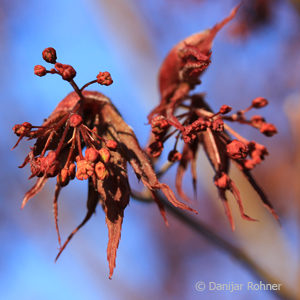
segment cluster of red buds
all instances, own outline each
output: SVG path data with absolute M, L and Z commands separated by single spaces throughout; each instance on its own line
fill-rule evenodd
M 150 162 L 146 154 L 141 148 L 131 127 L 126 124 L 108 97 L 98 92 L 84 91 L 86 87 L 94 83 L 109 85 L 113 82 L 109 72 L 100 72 L 96 79 L 79 88 L 74 80 L 76 72 L 72 66 L 56 62 L 57 58 L 54 48 L 48 48 L 43 51 L 43 59 L 47 62 L 53 64 L 55 68 L 48 70 L 44 67 L 39 65 L 34 67 L 34 73 L 39 76 L 43 76 L 47 74 L 57 74 L 70 83 L 75 91 L 66 96 L 41 126 L 34 126 L 27 122 L 13 126 L 13 131 L 19 138 L 14 149 L 24 137 L 36 142 L 20 167 L 30 164 L 31 172 L 30 178 L 37 177 L 36 184 L 26 193 L 22 203 L 22 207 L 43 188 L 47 180 L 52 177 L 56 177 L 57 181 L 53 204 L 55 221 L 60 247 L 57 259 L 75 233 L 88 221 L 95 211 L 97 204 L 101 204 L 106 215 L 109 237 L 107 255 L 111 278 L 115 265 L 116 253 L 120 239 L 124 210 L 129 202 L 130 192 L 127 170 L 127 162 L 131 165 L 138 178 L 149 189 L 163 216 L 165 219 L 165 211 L 156 194 L 160 190 L 174 206 L 196 212 L 184 203 L 178 201 L 173 193 L 167 185 L 159 182 Z M 72 232 L 62 246 L 58 225 L 58 197 L 62 188 L 75 178 L 79 180 L 88 180 L 87 214 L 78 227 Z
M 206 153 L 216 172 L 214 182 L 225 205 L 225 209 L 231 223 L 232 228 L 234 229 L 234 224 L 231 215 L 227 200 L 225 196 L 225 191 L 230 190 L 235 197 L 239 205 L 243 218 L 250 220 L 254 220 L 245 214 L 238 189 L 228 175 L 228 171 L 229 159 L 235 161 L 240 168 L 246 175 L 249 180 L 262 197 L 264 203 L 276 218 L 278 218 L 271 205 L 266 198 L 261 190 L 248 172 L 263 161 L 268 152 L 266 147 L 254 141 L 249 141 L 236 132 L 224 121 L 235 122 L 248 125 L 257 129 L 266 136 L 270 137 L 277 133 L 276 127 L 272 123 L 267 123 L 263 117 L 257 115 L 247 120 L 245 113 L 252 109 L 259 109 L 266 106 L 268 103 L 266 99 L 261 97 L 254 99 L 249 107 L 244 110 L 238 111 L 231 115 L 227 114 L 232 110 L 228 105 L 223 105 L 217 113 L 213 113 L 204 100 L 203 95 L 191 95 L 189 104 L 180 105 L 181 110 L 179 115 L 174 117 L 178 120 L 173 130 L 173 120 L 163 115 L 155 116 L 150 122 L 152 129 L 153 142 L 148 146 L 147 151 L 153 158 L 159 157 L 162 152 L 164 143 L 172 136 L 175 135 L 174 147 L 169 156 L 169 161 L 173 162 L 182 160 L 179 165 L 176 178 L 176 185 L 179 195 L 185 199 L 189 198 L 182 192 L 181 184 L 183 172 L 187 167 L 188 160 L 194 165 L 196 162 L 196 154 L 200 144 L 203 144 Z M 181 153 L 176 150 L 180 138 L 183 140 L 185 145 Z M 196 173 L 194 168 L 193 176 L 193 180 L 196 180 Z M 187 110 L 183 114 L 182 110 Z M 235 138 L 230 138 L 229 134 Z
M 184 199 L 189 200 L 182 188 L 182 178 L 190 162 L 194 189 L 196 189 L 196 162 L 198 149 L 202 145 L 215 172 L 214 182 L 219 192 L 232 228 L 234 230 L 234 223 L 225 193 L 228 190 L 232 192 L 239 206 L 242 217 L 248 220 L 254 220 L 245 214 L 238 189 L 228 174 L 230 160 L 234 161 L 260 196 L 264 204 L 278 220 L 278 217 L 269 201 L 250 173 L 253 168 L 263 160 L 268 153 L 266 147 L 254 141 L 248 141 L 229 126 L 227 122 L 235 122 L 251 126 L 257 129 L 263 134 L 270 137 L 277 133 L 277 129 L 273 124 L 269 123 L 260 115 L 256 115 L 249 119 L 246 118 L 246 113 L 253 109 L 261 109 L 269 103 L 265 98 L 259 97 L 253 100 L 249 107 L 230 115 L 232 108 L 227 105 L 222 105 L 217 113 L 213 113 L 211 109 L 204 99 L 204 95 L 190 93 L 200 81 L 199 77 L 208 66 L 210 62 L 212 43 L 218 31 L 236 15 L 239 5 L 231 11 L 230 15 L 210 29 L 189 37 L 175 45 L 165 59 L 160 69 L 159 82 L 161 97 L 159 105 L 152 110 L 148 117 L 152 130 L 152 139 L 146 151 L 155 158 L 159 157 L 163 150 L 164 144 L 171 136 L 175 135 L 175 142 L 171 153 L 176 155 L 176 160 L 171 154 L 171 162 L 179 160 L 176 178 L 176 188 L 179 195 Z M 183 139 L 184 145 L 180 154 L 177 149 L 179 139 Z

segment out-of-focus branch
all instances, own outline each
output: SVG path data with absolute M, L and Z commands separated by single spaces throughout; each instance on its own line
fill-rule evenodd
M 157 194 L 160 200 L 169 212 L 175 216 L 179 220 L 191 229 L 203 237 L 213 245 L 224 251 L 229 254 L 250 271 L 257 279 L 261 280 L 266 283 L 275 284 L 280 284 L 279 280 L 262 268 L 249 256 L 240 248 L 236 247 L 214 232 L 202 222 L 198 219 L 180 209 L 173 206 L 161 196 Z M 277 295 L 280 299 L 291 300 L 296 300 L 297 296 L 290 292 L 282 283 L 280 289 L 270 291 Z M 150 203 L 153 201 L 148 192 L 138 192 L 132 191 L 131 196 L 135 199 L 144 202 Z
M 293 5 L 295 9 L 296 9 L 299 14 L 300 14 L 300 0 L 290 0 L 290 1 Z

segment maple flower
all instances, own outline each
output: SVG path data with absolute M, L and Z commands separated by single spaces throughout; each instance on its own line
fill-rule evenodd
M 21 167 L 30 164 L 31 174 L 30 178 L 37 177 L 35 185 L 25 194 L 22 204 L 22 209 L 30 199 L 41 191 L 48 179 L 52 177 L 57 177 L 57 181 L 53 203 L 55 224 L 58 236 L 58 240 L 61 247 L 56 259 L 58 258 L 76 232 L 88 221 L 95 211 L 98 203 L 100 203 L 105 213 L 109 239 L 107 249 L 107 257 L 109 264 L 109 277 L 111 278 L 115 265 L 116 255 L 121 233 L 124 211 L 129 202 L 130 194 L 130 188 L 128 180 L 127 163 L 131 165 L 136 175 L 151 192 L 163 216 L 165 215 L 164 209 L 155 194 L 160 190 L 174 206 L 197 213 L 197 212 L 182 202 L 178 201 L 168 185 L 159 182 L 146 153 L 142 150 L 132 129 L 126 124 L 109 98 L 98 92 L 84 90 L 87 86 L 98 81 L 96 79 L 86 84 L 80 89 L 74 81 L 76 72 L 72 66 L 67 65 L 56 62 L 56 51 L 52 48 L 48 48 L 43 51 L 43 58 L 48 62 L 55 64 L 54 69 L 46 70 L 46 74 L 57 74 L 70 83 L 75 91 L 66 96 L 41 126 L 34 126 L 27 122 L 15 125 L 13 131 L 19 138 L 14 149 L 24 137 L 36 141 Z M 75 179 L 88 181 L 87 212 L 83 220 L 68 237 L 65 243 L 61 246 L 61 241 L 58 224 L 58 199 L 61 189 Z M 39 66 L 34 68 L 38 76 L 45 72 L 43 68 Z M 110 75 L 106 71 L 104 79 L 112 82 Z M 87 149 L 83 155 L 83 148 Z
M 232 122 L 248 125 L 257 129 L 266 136 L 271 136 L 277 133 L 277 129 L 273 124 L 267 123 L 263 117 L 258 115 L 248 119 L 245 114 L 252 109 L 261 109 L 269 103 L 264 97 L 255 98 L 248 107 L 230 115 L 232 108 L 227 105 L 222 105 L 217 113 L 213 113 L 211 109 L 204 99 L 204 94 L 192 94 L 191 92 L 200 81 L 199 77 L 210 63 L 212 43 L 218 31 L 236 15 L 239 6 L 236 6 L 226 18 L 212 28 L 191 36 L 180 42 L 171 50 L 163 62 L 159 74 L 159 83 L 161 98 L 159 105 L 152 110 L 148 117 L 149 122 L 152 128 L 152 135 L 147 150 L 152 157 L 156 158 L 162 153 L 165 143 L 171 136 L 175 136 L 174 148 L 169 155 L 170 162 L 179 160 L 175 183 L 178 194 L 187 201 L 189 200 L 182 188 L 182 182 L 183 176 L 190 163 L 194 192 L 196 188 L 197 174 L 196 162 L 198 150 L 202 146 L 215 172 L 214 183 L 218 190 L 233 231 L 234 223 L 226 196 L 226 191 L 230 191 L 234 195 L 243 218 L 249 220 L 254 220 L 245 214 L 239 191 L 232 179 L 228 176 L 230 160 L 237 164 L 252 186 L 256 190 L 264 204 L 277 220 L 278 218 L 271 204 L 262 190 L 253 178 L 250 172 L 256 165 L 261 163 L 268 153 L 267 148 L 254 141 L 249 141 L 233 130 L 227 123 Z M 178 153 L 178 140 L 183 139 L 184 145 L 180 155 L 175 156 L 179 159 L 173 159 L 175 153 Z

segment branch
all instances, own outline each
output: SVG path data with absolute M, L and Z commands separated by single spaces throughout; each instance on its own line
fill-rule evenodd
M 214 232 L 202 222 L 191 215 L 173 206 L 167 201 L 157 193 L 159 199 L 167 209 L 167 210 L 188 227 L 193 230 L 213 245 L 217 247 L 233 257 L 242 265 L 247 269 L 259 280 L 261 280 L 266 283 L 274 284 L 278 284 L 281 282 L 279 280 L 262 268 L 246 253 L 241 249 L 233 245 Z M 295 300 L 298 298 L 291 292 L 282 284 L 280 290 L 272 290 L 272 292 L 277 295 L 280 299 L 289 300 Z M 153 201 L 147 192 L 143 193 L 132 191 L 131 196 L 135 199 L 144 202 L 150 203 Z

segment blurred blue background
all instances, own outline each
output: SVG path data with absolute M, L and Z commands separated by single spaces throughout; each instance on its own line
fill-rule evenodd
M 225 283 L 233 282 L 246 284 L 250 281 L 257 282 L 250 272 L 226 254 L 217 249 L 170 216 L 170 228 L 165 228 L 155 205 L 142 203 L 132 200 L 125 212 L 122 235 L 117 257 L 117 266 L 112 280 L 108 280 L 108 266 L 106 258 L 107 231 L 103 213 L 99 206 L 97 213 L 72 241 L 55 265 L 54 261 L 58 248 L 52 212 L 53 182 L 48 183 L 42 192 L 29 202 L 24 211 L 20 210 L 21 198 L 34 182 L 28 182 L 29 168 L 18 169 L 29 149 L 30 143 L 23 142 L 15 151 L 9 151 L 17 140 L 11 129 L 14 124 L 26 121 L 38 126 L 72 89 L 57 76 L 38 77 L 33 75 L 33 65 L 44 64 L 40 53 L 48 46 L 56 48 L 59 62 L 73 65 L 77 72 L 76 81 L 79 86 L 95 78 L 99 71 L 110 71 L 115 83 L 108 87 L 94 87 L 112 99 L 126 120 L 134 129 L 141 144 L 145 147 L 149 133 L 147 114 L 159 101 L 156 78 L 159 67 L 164 57 L 175 43 L 193 33 L 210 27 L 227 15 L 236 1 L 186 1 L 88 0 L 42 1 L 0 0 L 0 55 L 2 108 L 0 112 L 1 131 L 0 214 L 0 299 L 220 299 L 277 299 L 273 293 L 248 291 L 234 292 L 197 292 L 193 286 L 197 281 Z M 212 184 L 212 172 L 204 158 L 199 156 L 199 169 L 198 200 L 192 205 L 201 211 L 198 217 L 224 237 L 245 251 L 274 276 L 294 295 L 299 293 L 299 239 L 298 235 L 299 189 L 297 182 L 299 178 L 299 127 L 300 31 L 299 13 L 289 1 L 267 1 L 271 15 L 262 23 L 248 24 L 246 33 L 237 31 L 248 22 L 241 7 L 238 17 L 218 34 L 213 49 L 212 64 L 204 75 L 199 91 L 206 92 L 208 101 L 215 110 L 225 103 L 237 109 L 245 108 L 254 97 L 263 96 L 269 99 L 270 104 L 262 114 L 279 128 L 279 134 L 270 140 L 247 128 L 237 128 L 250 139 L 256 139 L 268 147 L 270 155 L 265 163 L 258 167 L 255 174 L 268 193 L 281 218 L 281 229 L 264 210 L 250 187 L 233 171 L 241 188 L 246 209 L 261 220 L 256 224 L 244 224 L 236 211 L 237 232 L 231 232 Z M 59 218 L 63 239 L 80 222 L 85 213 L 86 183 L 72 182 L 61 194 L 59 206 Z M 173 187 L 174 169 L 162 179 Z M 187 192 L 191 195 L 190 176 L 184 180 Z M 132 186 L 138 187 L 137 183 L 130 169 Z

